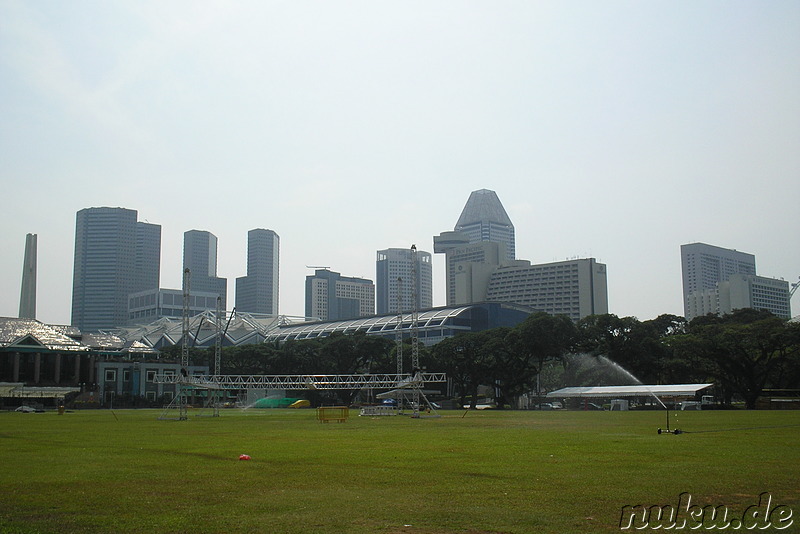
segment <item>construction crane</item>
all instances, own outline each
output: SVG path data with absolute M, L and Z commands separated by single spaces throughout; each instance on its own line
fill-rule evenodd
M 789 292 L 789 299 L 791 299 L 794 294 L 800 286 L 800 279 L 799 281 L 792 284 L 791 283 L 791 288 Z

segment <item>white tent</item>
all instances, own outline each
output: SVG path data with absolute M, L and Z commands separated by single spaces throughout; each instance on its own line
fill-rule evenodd
M 714 385 L 709 383 L 707 384 L 682 384 L 660 385 L 638 385 L 570 387 L 564 388 L 548 393 L 546 397 L 557 398 L 586 397 L 602 397 L 606 398 L 617 397 L 637 397 L 654 395 L 660 397 L 694 396 L 697 392 Z

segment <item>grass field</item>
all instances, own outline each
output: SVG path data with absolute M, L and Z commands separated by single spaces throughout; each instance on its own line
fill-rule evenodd
M 797 532 L 800 525 L 800 412 L 730 411 L 681 412 L 673 416 L 670 425 L 689 432 L 678 435 L 658 435 L 655 428 L 664 426 L 664 412 L 500 412 L 443 412 L 442 418 L 413 420 L 407 417 L 360 418 L 354 410 L 346 423 L 317 423 L 314 410 L 230 410 L 217 418 L 192 416 L 186 421 L 159 421 L 160 410 L 85 411 L 65 414 L 0 413 L 0 532 L 89 532 L 442 533 L 546 533 L 619 532 L 621 510 L 624 505 L 677 505 L 680 493 L 689 492 L 696 504 L 724 505 L 740 514 L 764 492 L 794 512 L 794 524 L 782 532 Z M 251 461 L 238 461 L 240 453 L 251 455 Z

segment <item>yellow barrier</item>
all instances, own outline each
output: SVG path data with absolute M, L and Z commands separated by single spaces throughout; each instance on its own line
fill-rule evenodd
M 345 422 L 349 416 L 349 408 L 344 406 L 334 406 L 330 407 L 317 407 L 317 417 L 319 421 L 325 423 L 333 421 L 340 422 Z

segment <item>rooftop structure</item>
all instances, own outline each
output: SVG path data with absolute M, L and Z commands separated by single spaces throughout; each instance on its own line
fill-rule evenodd
M 496 242 L 505 244 L 506 259 L 510 261 L 515 259 L 515 240 L 514 227 L 496 193 L 485 188 L 471 193 L 469 198 L 453 230 L 468 235 L 470 243 L 476 243 L 484 241 Z
M 465 306 L 435 308 L 418 312 L 417 326 L 419 334 L 419 342 L 429 346 L 460 332 L 476 332 L 502 326 L 516 326 L 534 311 L 527 307 L 504 303 L 478 303 Z M 412 313 L 402 314 L 402 321 L 398 322 L 398 316 L 394 314 L 339 321 L 315 322 L 281 326 L 267 334 L 267 341 L 277 341 L 310 339 L 329 336 L 334 333 L 347 333 L 363 332 L 369 335 L 379 335 L 396 340 L 398 329 L 404 338 L 410 338 L 414 329 Z

